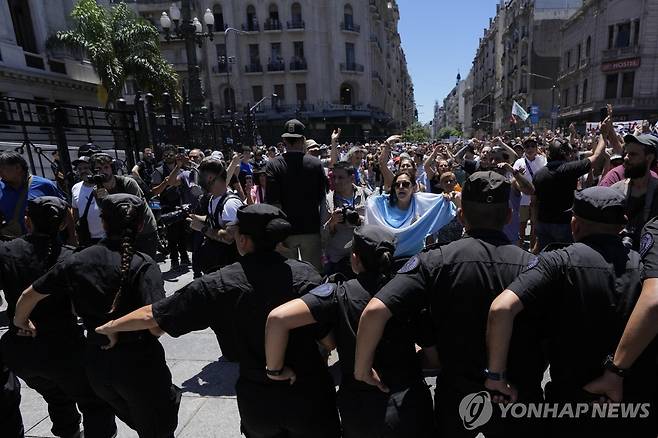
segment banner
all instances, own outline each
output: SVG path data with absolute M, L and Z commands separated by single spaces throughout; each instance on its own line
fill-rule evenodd
M 529 115 L 515 100 L 513 103 L 512 111 L 512 115 L 519 117 L 522 121 L 526 121 L 529 116 Z

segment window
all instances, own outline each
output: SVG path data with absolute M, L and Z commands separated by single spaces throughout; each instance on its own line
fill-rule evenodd
M 283 58 L 282 57 L 281 43 L 271 43 L 271 62 L 273 63 L 282 62 Z
M 296 86 L 297 103 L 300 105 L 304 105 L 306 101 L 307 98 L 306 85 L 305 83 L 297 83 Z
M 263 87 L 259 85 L 255 86 L 252 86 L 252 92 L 254 104 L 260 101 L 263 97 Z
M 352 5 L 346 4 L 344 8 L 344 20 L 345 28 L 348 29 L 352 28 L 354 24 L 353 14 L 353 10 L 351 6 Z
M 634 91 L 634 84 L 635 72 L 626 72 L 622 74 L 621 97 L 624 98 L 629 98 L 633 97 Z
M 275 107 L 276 106 L 286 103 L 285 102 L 285 94 L 284 85 L 282 84 L 277 84 L 279 85 L 274 85 L 274 93 L 278 96 L 274 99 L 276 103 Z
M 569 88 L 567 88 L 564 90 L 563 97 L 563 105 L 564 107 L 568 107 L 569 105 Z
M 6 102 L 1 99 L 4 97 L 3 93 L 0 93 L 0 122 L 5 122 L 9 119 L 9 115 L 8 106 Z
M 591 36 L 588 36 L 587 40 L 586 41 L 585 57 L 588 58 L 590 57 L 591 49 Z
M 269 18 L 272 23 L 279 23 L 279 17 L 278 8 L 276 4 L 271 4 L 269 8 Z
M 567 68 L 570 68 L 571 66 L 571 51 L 568 51 L 566 55 L 566 64 Z
M 226 112 L 232 111 L 234 112 L 236 107 L 235 98 L 235 93 L 233 89 L 231 88 L 225 88 L 223 93 L 224 107 Z
M 300 4 L 298 3 L 293 3 L 291 7 L 291 13 L 292 23 L 294 24 L 301 25 L 302 21 L 303 21 L 302 14 L 302 9 Z
M 574 92 L 574 104 L 578 104 L 581 103 L 579 92 L 579 85 L 575 85 Z
M 49 111 L 47 106 L 37 104 L 35 107 L 35 110 L 38 122 L 41 124 L 49 124 L 50 122 L 49 115 Z M 47 99 L 42 97 L 36 97 L 35 95 L 34 100 L 36 101 L 43 102 L 47 102 Z
M 634 21 L 634 31 L 633 44 L 634 46 L 638 46 L 639 45 L 640 25 L 640 21 L 639 19 Z
M 260 64 L 259 48 L 259 44 L 250 44 L 249 47 L 249 60 L 251 65 L 255 65 Z
M 23 0 L 9 0 L 8 3 L 15 34 L 17 45 L 22 47 L 25 52 L 38 53 L 31 14 L 28 1 Z
M 582 91 L 582 101 L 587 103 L 588 81 L 586 78 L 583 82 Z
M 345 43 L 346 55 L 346 63 L 349 67 L 350 66 L 355 64 L 355 47 L 353 43 Z
M 214 25 L 214 29 L 222 31 L 224 30 L 224 20 L 221 5 L 218 5 L 218 4 L 213 6 L 213 13 L 215 22 Z
M 630 45 L 630 41 L 631 23 L 627 22 L 628 23 L 623 23 L 618 25 L 618 31 L 617 36 L 616 43 L 615 47 L 620 48 L 627 47 Z
M 299 59 L 303 59 L 305 58 L 304 51 L 304 45 L 303 41 L 295 41 L 297 42 L 293 42 L 294 52 L 294 57 Z
M 606 75 L 606 79 L 605 94 L 604 99 L 615 99 L 617 96 L 618 74 L 614 74 Z
M 610 25 L 608 28 L 608 49 L 612 49 L 613 48 L 614 36 L 614 25 Z
M 226 50 L 226 44 L 216 44 L 216 51 L 218 67 L 218 72 L 223 73 L 227 71 L 228 66 L 228 62 Z
M 581 55 L 581 44 L 578 44 L 577 49 L 576 66 L 578 66 L 580 65 Z
M 348 84 L 345 83 L 341 85 L 340 92 L 340 104 L 343 105 L 352 105 L 353 103 L 353 98 L 352 87 Z
M 257 31 L 258 29 L 258 22 L 255 8 L 252 4 L 247 7 L 246 14 L 246 20 L 247 18 L 246 29 L 248 31 Z

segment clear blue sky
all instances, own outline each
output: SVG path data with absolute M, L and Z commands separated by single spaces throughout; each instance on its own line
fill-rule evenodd
M 441 105 L 443 99 L 456 83 L 456 76 L 459 70 L 464 80 L 470 70 L 479 39 L 488 23 L 489 18 L 495 16 L 497 0 L 398 0 L 400 12 L 399 30 L 409 69 L 415 89 L 415 97 L 419 113 L 419 121 L 424 124 L 432 119 L 434 101 L 438 99 Z

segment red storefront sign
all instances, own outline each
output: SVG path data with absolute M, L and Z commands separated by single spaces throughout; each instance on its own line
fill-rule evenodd
M 620 60 L 602 63 L 601 66 L 601 70 L 604 72 L 614 72 L 622 70 L 638 68 L 641 64 L 641 60 L 640 56 L 635 58 L 631 58 Z

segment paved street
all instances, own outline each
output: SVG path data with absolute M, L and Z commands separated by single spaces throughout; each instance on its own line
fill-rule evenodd
M 176 432 L 176 437 L 195 438 L 235 438 L 240 437 L 238 412 L 234 389 L 238 371 L 238 366 L 223 360 L 214 333 L 208 329 L 186 335 L 178 340 L 165 335 L 160 339 L 165 348 L 167 362 L 172 373 L 174 383 L 184 390 L 178 418 L 179 422 Z M 44 400 L 40 395 L 22 383 L 22 395 L 21 410 L 27 437 L 53 437 L 50 431 L 51 425 Z M 192 280 L 192 271 L 180 275 L 170 271 L 168 263 L 161 263 L 166 289 L 168 295 Z M 136 438 L 137 434 L 119 421 L 119 438 Z M 4 304 L 0 309 L 1 335 L 7 330 Z

